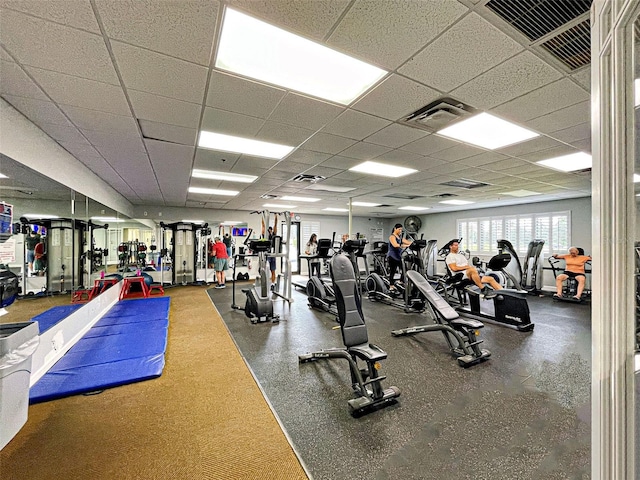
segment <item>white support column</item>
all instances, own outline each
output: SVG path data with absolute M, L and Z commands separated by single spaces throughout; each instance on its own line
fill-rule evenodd
M 633 50 L 633 23 L 640 9 L 638 0 L 595 0 L 592 7 L 591 25 L 592 97 L 592 151 L 593 159 L 592 182 L 593 239 L 592 360 L 592 479 L 619 480 L 636 478 L 634 462 L 635 448 L 635 395 L 634 380 L 635 296 L 634 275 L 635 203 L 633 184 L 634 163 Z

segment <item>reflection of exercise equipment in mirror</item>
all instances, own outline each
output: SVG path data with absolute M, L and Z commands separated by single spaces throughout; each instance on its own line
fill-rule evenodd
M 171 238 L 170 243 L 172 248 L 167 250 L 164 246 L 161 251 L 162 261 L 162 273 L 165 269 L 165 265 L 170 264 L 172 273 L 172 284 L 179 284 L 186 285 L 196 282 L 196 266 L 198 243 L 198 232 L 202 229 L 208 229 L 208 223 L 200 224 L 189 222 L 179 222 L 168 224 L 161 222 L 160 226 L 164 232 L 171 232 Z

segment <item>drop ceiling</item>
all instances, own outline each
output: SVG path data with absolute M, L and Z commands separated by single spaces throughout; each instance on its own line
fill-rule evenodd
M 70 0 L 58 1 L 4 0 L 0 2 L 0 96 L 134 205 L 209 208 L 219 210 L 260 210 L 264 194 L 321 197 L 322 202 L 298 205 L 297 212 L 323 214 L 322 207 L 344 208 L 350 199 L 386 205 L 375 208 L 356 207 L 353 212 L 384 217 L 404 215 L 398 208 L 409 204 L 432 208 L 427 213 L 460 209 L 439 204 L 439 195 L 450 193 L 481 207 L 590 196 L 590 175 L 556 172 L 536 165 L 537 160 L 580 151 L 590 152 L 588 67 L 572 70 L 530 40 L 481 1 L 463 0 L 354 0 L 195 0 L 173 1 Z M 339 105 L 213 69 L 223 13 L 229 6 L 389 71 L 389 76 L 348 106 Z M 492 151 L 458 142 L 400 123 L 407 115 L 442 97 L 451 97 L 540 133 L 536 139 Z M 280 161 L 196 148 L 198 133 L 202 129 L 294 146 L 296 150 Z M 415 175 L 393 179 L 352 172 L 348 169 L 367 159 L 419 170 Z M 193 167 L 259 176 L 252 185 L 190 178 Z M 324 176 L 324 185 L 354 188 L 347 193 L 308 189 L 312 183 L 292 181 L 299 174 Z M 241 190 L 235 198 L 188 193 L 188 186 Z M 489 183 L 487 187 L 468 189 L 441 185 L 460 179 Z M 541 195 L 518 198 L 504 194 L 516 190 L 536 191 Z M 399 192 L 417 199 L 393 198 Z

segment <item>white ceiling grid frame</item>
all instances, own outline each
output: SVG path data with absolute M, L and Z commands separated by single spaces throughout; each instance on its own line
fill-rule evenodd
M 358 142 L 339 153 L 343 156 L 364 160 L 369 160 L 392 150 L 392 148 L 365 142 Z
M 183 205 L 187 198 L 187 192 L 184 186 L 189 184 L 194 147 L 171 144 L 164 142 L 152 140 L 145 140 L 145 144 L 153 165 L 154 172 L 156 177 L 166 205 L 174 205 L 178 206 Z
M 121 87 L 107 83 L 85 78 L 76 77 L 60 73 L 28 66 L 24 68 L 55 103 L 85 108 L 120 115 L 130 115 L 130 109 Z
M 344 111 L 344 107 L 338 106 L 334 104 L 308 97 L 297 93 L 289 92 L 279 103 L 269 117 L 268 120 L 274 121 L 309 129 L 315 131 L 320 129 L 335 118 Z M 314 112 L 312 116 L 308 112 Z
M 154 122 L 183 127 L 197 129 L 200 123 L 201 107 L 200 103 L 193 103 L 157 95 L 152 93 L 128 89 L 128 95 L 136 117 L 138 119 L 142 119 Z
M 355 140 L 320 132 L 315 134 L 303 144 L 304 150 L 310 150 L 315 152 L 331 154 L 337 154 L 349 147 L 357 143 Z
M 73 123 L 81 130 L 89 130 L 130 134 L 130 135 L 137 134 L 137 125 L 135 119 L 129 115 L 117 115 L 105 112 L 67 105 L 60 105 L 61 108 Z
M 550 133 L 550 135 L 557 139 L 567 143 L 572 144 L 577 141 L 591 138 L 591 126 L 590 122 L 586 122 L 574 126 L 563 129 Z
M 145 138 L 166 141 L 168 142 L 191 146 L 195 146 L 197 141 L 198 132 L 196 129 L 192 128 L 183 127 L 145 120 L 139 120 L 140 127 Z
M 357 140 L 363 140 L 368 136 L 392 124 L 390 121 L 386 120 L 351 109 L 347 109 L 331 122 L 322 129 L 323 133 L 335 134 Z
M 344 52 L 349 52 L 355 57 L 391 70 L 396 69 L 431 40 L 435 38 L 459 18 L 470 10 L 456 1 L 444 0 L 388 0 L 384 1 L 374 0 L 360 0 L 353 5 L 341 20 L 327 41 L 328 45 Z
M 522 142 L 504 147 L 505 148 L 498 149 L 500 154 L 516 157 L 539 151 L 562 146 L 563 144 L 555 139 L 542 135 L 525 142 Z
M 12 61 L 0 60 L 0 95 L 12 95 L 46 101 L 51 101 L 41 89 L 25 72 L 20 66 Z
M 527 121 L 527 126 L 533 129 L 546 134 L 561 129 L 566 128 L 590 121 L 590 101 L 586 101 L 561 109 L 549 114 L 541 116 L 531 120 Z
M 399 73 L 444 92 L 449 92 L 493 67 L 522 51 L 524 48 L 505 34 L 475 13 L 470 13 L 454 25 L 398 69 Z
M 32 0 L 1 0 L 0 6 L 23 12 L 46 20 L 54 22 L 99 34 L 100 30 L 90 3 L 88 0 L 48 0 L 44 1 Z
M 478 155 L 486 151 L 486 150 L 472 145 L 461 143 L 449 148 L 430 153 L 429 155 L 434 158 L 451 162 Z
M 457 88 L 450 93 L 453 97 L 477 108 L 488 110 L 492 108 L 559 79 L 563 76 L 556 70 L 541 60 L 531 52 L 527 51 L 521 53 Z
M 424 155 L 433 155 L 433 153 L 459 145 L 461 143 L 448 138 L 434 134 L 431 134 L 418 140 L 405 145 L 399 148 L 407 151 Z
M 96 0 L 96 5 L 106 33 L 110 39 L 117 40 L 208 67 L 211 53 L 219 7 L 219 2 L 215 0 L 182 0 L 177 2 L 167 1 L 139 0 L 128 2 L 117 0 Z
M 383 163 L 390 163 L 399 166 L 412 167 L 416 170 L 418 164 L 425 158 L 424 156 L 403 150 L 398 149 L 394 149 L 379 156 L 375 157 L 375 161 L 379 161 Z
M 391 125 L 380 130 L 366 138 L 366 142 L 394 148 L 398 148 L 426 136 L 428 132 L 398 124 L 391 124 Z
M 87 140 L 85 138 L 76 127 L 54 124 L 38 124 L 39 127 L 53 139 L 59 142 L 81 143 L 88 144 Z
M 99 35 L 57 24 L 5 9 L 0 9 L 0 41 L 8 51 L 19 58 L 22 64 L 113 84 L 120 85 L 103 38 Z
M 48 124 L 60 125 L 68 127 L 74 127 L 71 123 L 63 114 L 56 104 L 49 101 L 4 94 L 3 98 L 15 107 L 19 111 L 37 125 Z
M 303 143 L 315 133 L 315 130 L 311 130 L 281 123 L 273 121 L 266 121 L 260 129 L 256 136 L 262 140 L 282 145 L 297 146 Z M 291 154 L 286 157 L 290 158 Z

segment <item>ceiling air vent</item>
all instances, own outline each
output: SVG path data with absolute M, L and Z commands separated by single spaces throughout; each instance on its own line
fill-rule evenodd
M 414 195 L 399 193 L 392 193 L 394 194 L 383 195 L 384 197 L 391 198 L 402 199 L 409 200 L 413 200 L 419 198 L 423 198 L 423 196 L 419 195 Z
M 590 24 L 589 13 L 592 0 L 491 0 L 484 5 L 530 40 L 532 45 L 541 47 L 558 59 L 572 71 L 590 63 Z
M 297 182 L 301 182 L 316 183 L 326 179 L 326 177 L 318 175 L 303 174 L 299 174 L 291 179 L 293 181 Z
M 439 185 L 443 185 L 455 187 L 468 189 L 472 189 L 487 186 L 490 184 L 464 179 L 458 179 L 460 180 L 455 180 L 447 182 L 442 183 Z
M 433 198 L 448 198 L 458 196 L 455 194 L 448 193 L 444 193 L 442 194 L 438 194 L 433 196 Z
M 468 117 L 476 113 L 476 109 L 452 98 L 446 97 L 435 101 L 423 107 L 400 120 L 399 123 L 431 132 L 436 132 L 453 123 Z
M 275 199 L 279 197 L 276 195 L 268 194 L 264 194 L 260 196 L 260 198 L 265 199 L 266 199 L 270 200 Z

